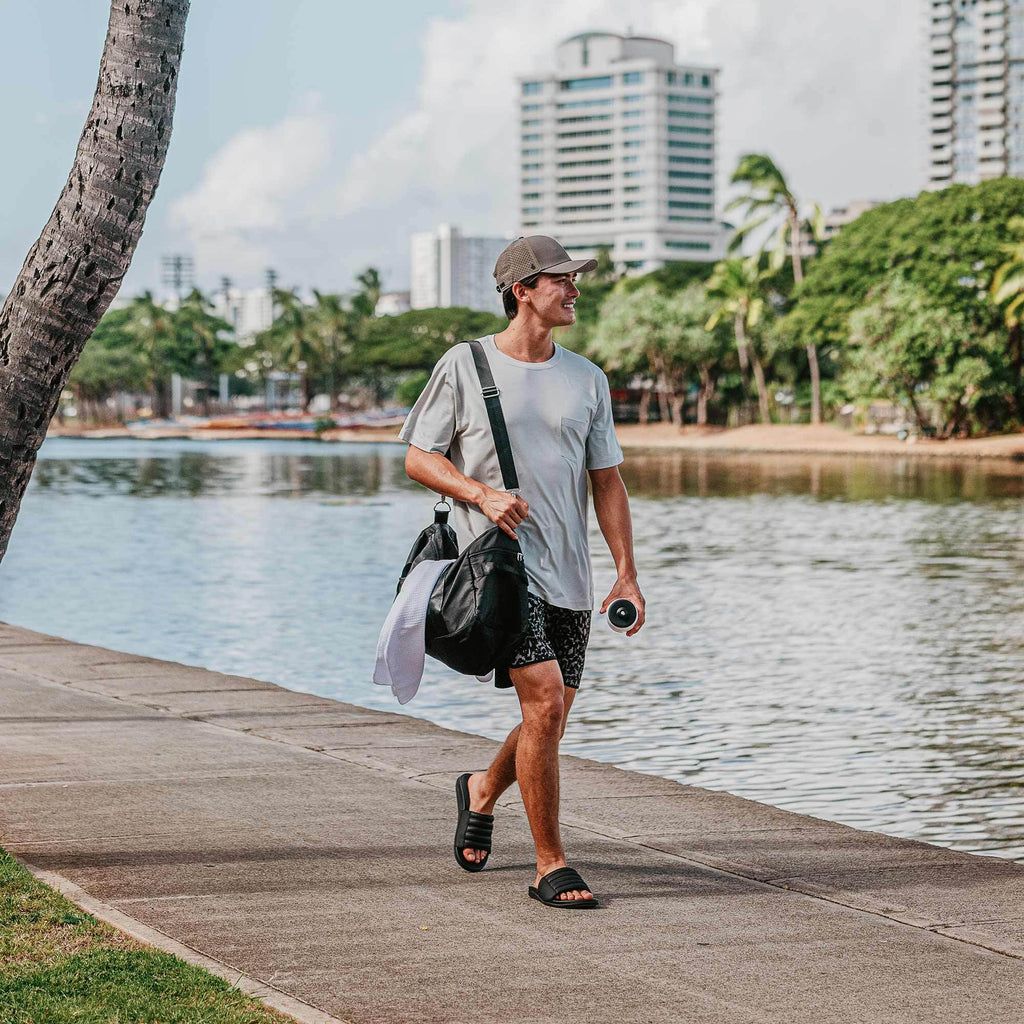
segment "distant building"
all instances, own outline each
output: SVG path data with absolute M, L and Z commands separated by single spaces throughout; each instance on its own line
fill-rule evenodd
M 1006 175 L 1024 176 L 1024 0 L 928 0 L 929 34 L 928 56 L 929 78 L 929 187 L 940 188 L 956 183 L 972 184 Z
M 594 255 L 599 247 L 608 247 L 619 269 L 647 272 L 673 260 L 713 261 L 725 255 L 725 230 L 718 220 L 716 194 L 718 68 L 676 63 L 673 44 L 659 39 L 588 31 L 564 41 L 557 49 L 556 69 L 550 73 L 520 77 L 520 234 L 553 234 L 574 255 Z
M 460 306 L 482 311 L 501 313 L 501 304 L 493 276 L 496 258 L 511 240 L 504 237 L 466 237 L 452 225 L 441 225 L 434 231 L 413 234 L 411 241 L 411 282 L 410 301 L 413 309 Z
M 270 327 L 274 318 L 274 312 L 271 292 L 266 288 L 244 290 L 229 288 L 213 294 L 212 301 L 215 315 L 229 323 L 234 330 L 236 338 L 242 344 L 250 343 L 256 334 Z
M 835 207 L 824 217 L 823 230 L 823 240 L 827 241 L 834 237 L 842 228 L 851 223 L 867 211 L 880 205 L 878 201 L 870 200 L 858 200 L 849 202 L 846 206 Z
M 375 307 L 375 315 L 379 317 L 397 315 L 407 312 L 412 308 L 410 292 L 406 291 L 382 292 Z

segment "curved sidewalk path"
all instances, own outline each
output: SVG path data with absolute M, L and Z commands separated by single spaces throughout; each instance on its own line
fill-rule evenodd
M 602 912 L 558 913 L 527 899 L 532 847 L 519 800 L 510 794 L 498 807 L 492 868 L 476 876 L 459 871 L 451 856 L 455 774 L 484 765 L 498 744 L 395 714 L 384 714 L 256 681 L 99 649 L 0 624 L 0 843 L 87 908 L 155 943 L 192 956 L 302 1020 L 416 1024 L 692 1022 L 814 1024 L 829 1022 L 1005 1022 L 1024 1020 L 1024 866 L 851 829 L 735 797 L 563 756 L 563 823 L 572 858 L 608 905 Z

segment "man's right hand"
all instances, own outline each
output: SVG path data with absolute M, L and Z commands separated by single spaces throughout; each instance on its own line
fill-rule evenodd
M 528 516 L 529 508 L 527 502 L 515 494 L 490 488 L 486 488 L 483 496 L 477 504 L 485 516 L 513 539 L 518 539 L 514 529 Z

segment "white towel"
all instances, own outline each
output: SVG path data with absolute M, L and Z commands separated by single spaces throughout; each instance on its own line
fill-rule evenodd
M 455 559 L 439 560 L 425 559 L 417 564 L 409 573 L 384 622 L 378 640 L 373 683 L 389 686 L 401 705 L 407 704 L 415 695 L 421 682 L 425 659 L 425 619 L 431 593 L 441 573 Z

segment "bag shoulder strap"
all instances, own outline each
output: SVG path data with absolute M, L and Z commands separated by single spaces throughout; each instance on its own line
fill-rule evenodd
M 488 416 L 505 489 L 510 491 L 518 489 L 519 484 L 511 447 L 499 397 L 500 391 L 495 385 L 486 354 L 479 339 L 467 342 L 472 352 Z

